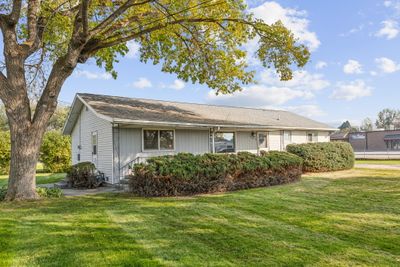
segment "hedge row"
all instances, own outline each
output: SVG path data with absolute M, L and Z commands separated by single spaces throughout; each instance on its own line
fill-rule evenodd
M 321 172 L 342 170 L 349 169 L 353 168 L 355 159 L 353 150 L 350 144 L 345 142 L 327 142 L 325 143 L 314 143 L 291 145 L 287 145 L 287 151 L 296 155 L 303 159 L 303 171 L 308 172 Z
M 187 153 L 181 153 L 174 156 L 162 156 L 149 159 L 146 164 L 135 164 L 133 175 L 129 177 L 129 185 L 132 192 L 141 196 L 177 196 L 229 191 L 282 184 L 293 182 L 300 179 L 302 171 L 302 159 L 295 155 L 284 152 L 271 152 L 262 156 L 258 156 L 250 153 L 243 152 L 236 154 L 211 154 L 195 155 Z

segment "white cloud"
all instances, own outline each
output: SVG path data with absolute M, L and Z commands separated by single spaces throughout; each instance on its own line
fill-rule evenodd
M 349 74 L 360 74 L 364 71 L 362 71 L 362 66 L 358 61 L 350 59 L 344 66 L 343 69 L 344 73 Z
M 108 80 L 112 78 L 111 74 L 106 72 L 93 72 L 85 70 L 77 70 L 74 72 L 74 76 L 77 77 L 84 77 L 91 80 L 96 80 L 94 79 L 103 80 Z
M 185 83 L 181 80 L 177 79 L 175 80 L 174 81 L 174 82 L 168 86 L 166 87 L 176 90 L 180 90 L 184 88 L 185 87 Z
M 353 99 L 369 96 L 372 94 L 372 88 L 366 85 L 366 83 L 362 80 L 356 80 L 350 82 L 344 83 L 346 82 L 341 82 L 337 84 L 337 89 L 332 92 L 334 93 L 330 96 L 335 99 L 342 99 L 348 101 L 355 100 Z
M 129 51 L 126 55 L 127 58 L 137 58 L 139 52 L 140 46 L 137 42 L 133 41 L 129 41 L 128 43 L 127 41 L 127 46 L 129 50 Z
M 329 65 L 325 62 L 323 61 L 319 61 L 315 64 L 315 68 L 318 69 L 322 69 L 328 66 Z
M 322 74 L 312 74 L 306 71 L 302 70 L 298 70 L 293 72 L 293 78 L 288 81 L 281 81 L 278 76 L 274 71 L 270 70 L 266 70 L 261 73 L 261 82 L 267 85 L 292 88 L 299 90 L 310 90 L 315 91 L 323 89 L 330 85 L 329 81 L 325 80 Z
M 397 63 L 390 59 L 385 57 L 380 57 L 382 58 L 376 58 L 375 61 L 376 62 L 379 69 L 381 71 L 384 73 L 392 73 L 397 71 L 400 70 L 400 65 L 396 64 Z
M 138 81 L 133 82 L 132 86 L 136 88 L 143 89 L 147 88 L 151 88 L 152 86 L 152 85 L 151 81 L 144 77 L 142 77 L 137 80 Z
M 316 105 L 300 105 L 298 106 L 289 106 L 284 109 L 288 109 L 286 110 L 308 117 L 320 117 L 325 115 L 327 114 L 323 111 L 322 111 L 320 107 Z
M 393 2 L 392 4 L 392 1 L 384 1 L 384 5 L 385 7 L 389 7 L 392 6 Z
M 320 45 L 320 42 L 315 32 L 309 31 L 309 24 L 310 22 L 307 18 L 307 11 L 283 7 L 275 1 L 268 1 L 256 7 L 249 10 L 256 16 L 254 17 L 264 20 L 268 24 L 274 23 L 279 20 L 288 28 L 292 31 L 295 36 L 299 39 L 299 41 L 307 45 L 310 49 L 312 51 L 316 50 Z
M 293 99 L 298 98 L 308 99 L 314 96 L 311 93 L 299 90 L 295 90 L 285 87 L 268 87 L 261 85 L 253 85 L 233 94 L 227 95 L 215 95 L 215 91 L 210 91 L 208 95 L 208 101 L 214 103 L 221 104 L 238 106 L 257 107 L 263 107 L 271 105 L 281 105 Z
M 390 19 L 388 20 L 382 21 L 383 26 L 382 27 L 375 35 L 378 37 L 384 37 L 389 40 L 392 39 L 394 39 L 399 34 L 400 30 L 398 23 L 394 20 Z

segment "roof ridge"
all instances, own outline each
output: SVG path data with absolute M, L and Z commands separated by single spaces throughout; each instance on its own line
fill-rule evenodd
M 187 102 L 181 101 L 163 100 L 148 98 L 144 98 L 128 97 L 122 96 L 108 95 L 102 94 L 82 93 L 77 93 L 77 95 L 90 95 L 94 96 L 115 97 L 128 99 L 154 101 L 166 103 L 175 103 L 186 104 L 204 106 L 216 107 L 220 107 L 233 108 L 231 109 L 237 108 L 266 111 L 273 111 L 290 113 L 291 112 L 286 110 L 280 109 L 269 109 L 259 108 L 249 107 L 239 106 L 223 105 L 209 104 L 203 103 Z

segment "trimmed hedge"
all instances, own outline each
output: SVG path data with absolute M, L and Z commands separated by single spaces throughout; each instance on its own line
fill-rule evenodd
M 235 154 L 211 154 L 195 155 L 187 153 L 181 153 L 174 156 L 162 156 L 149 159 L 146 163 L 136 164 L 134 167 L 134 175 L 128 177 L 130 190 L 134 193 L 143 196 L 179 196 L 205 193 L 222 192 L 243 189 L 276 185 L 288 183 L 296 181 L 300 179 L 302 172 L 302 159 L 292 154 L 284 152 L 273 152 L 260 156 L 245 152 Z
M 355 159 L 353 150 L 350 144 L 346 142 L 327 142 L 323 143 L 293 144 L 287 146 L 287 151 L 296 155 L 303 159 L 303 171 L 310 172 L 322 172 L 342 170 L 349 169 L 353 168 Z

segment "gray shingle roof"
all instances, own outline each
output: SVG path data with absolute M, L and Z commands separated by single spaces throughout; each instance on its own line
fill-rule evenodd
M 230 126 L 262 128 L 272 127 L 276 128 L 280 127 L 284 128 L 301 129 L 320 129 L 333 130 L 330 126 L 287 111 L 235 107 L 176 102 L 134 98 L 89 94 L 78 94 L 79 97 L 97 113 L 112 119 L 114 123 L 123 122 L 139 122 L 143 121 L 148 122 L 164 123 L 205 125 L 226 127 Z

